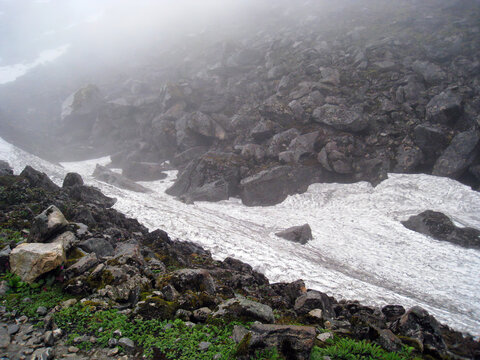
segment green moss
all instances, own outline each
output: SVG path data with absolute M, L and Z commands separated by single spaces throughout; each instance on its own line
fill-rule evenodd
M 85 256 L 85 253 L 77 248 L 74 248 L 68 252 L 67 255 L 67 259 L 66 266 L 67 268 L 75 263 L 80 259 Z

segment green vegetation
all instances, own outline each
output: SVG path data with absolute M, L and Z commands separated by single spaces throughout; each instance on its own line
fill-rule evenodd
M 58 285 L 54 285 L 54 275 L 31 284 L 24 282 L 16 275 L 7 272 L 0 275 L 0 281 L 5 280 L 10 289 L 4 296 L 0 296 L 0 303 L 9 311 L 17 311 L 17 313 L 28 316 L 32 320 L 40 318 L 36 312 L 38 308 L 42 306 L 50 310 L 61 302 L 71 298 L 71 296 L 66 295 Z
M 327 339 L 326 346 L 322 348 L 318 347 L 314 347 L 311 356 L 311 360 L 322 360 L 324 356 L 328 356 L 333 360 L 408 360 L 417 359 L 412 354 L 413 348 L 409 348 L 405 347 L 401 352 L 388 352 L 384 350 L 379 346 L 365 341 L 358 341 L 346 338 Z

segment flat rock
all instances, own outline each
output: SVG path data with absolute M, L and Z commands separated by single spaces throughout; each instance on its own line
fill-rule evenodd
M 342 105 L 335 105 L 327 104 L 315 109 L 312 115 L 313 118 L 316 122 L 331 126 L 338 130 L 357 132 L 361 131 L 367 128 L 368 124 L 367 120 L 361 112 L 357 110 L 349 109 Z
M 211 315 L 214 317 L 225 317 L 225 316 L 243 320 L 247 319 L 251 321 L 262 321 L 268 323 L 273 323 L 275 319 L 272 308 L 267 305 L 252 301 L 242 297 L 236 297 L 228 300 L 220 304 L 218 310 Z

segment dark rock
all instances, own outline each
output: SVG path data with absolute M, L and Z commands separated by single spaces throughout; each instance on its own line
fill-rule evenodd
M 93 176 L 97 179 L 118 187 L 121 188 L 132 191 L 145 193 L 150 191 L 148 189 L 128 179 L 122 175 L 115 173 L 103 166 L 97 164 Z
M 446 349 L 446 345 L 442 337 L 439 322 L 425 310 L 422 308 L 417 306 L 410 309 L 398 320 L 392 325 L 393 332 L 405 336 L 416 339 L 420 342 L 423 352 L 432 352 L 437 355 L 444 353 Z
M 344 106 L 339 106 L 327 104 L 315 109 L 312 115 L 315 121 L 332 127 L 339 130 L 357 132 L 364 130 L 368 127 L 368 122 L 362 112 L 356 109 L 348 109 Z
M 241 190 L 240 194 L 243 204 L 250 206 L 262 206 L 275 205 L 285 200 L 288 195 L 305 192 L 310 184 L 317 182 L 320 176 L 320 172 L 319 168 L 301 166 L 297 167 L 285 166 L 278 166 L 260 172 L 247 178 L 243 179 L 240 183 Z
M 260 321 L 268 323 L 273 323 L 275 319 L 272 308 L 267 305 L 252 301 L 242 297 L 234 298 L 225 301 L 220 304 L 217 311 L 212 314 L 213 317 L 228 318 L 236 319 L 244 321 Z
M 260 142 L 264 141 L 268 139 L 274 135 L 278 127 L 277 126 L 273 121 L 269 120 L 263 120 L 260 122 L 251 130 L 250 135 L 255 141 Z
M 76 276 L 82 275 L 83 274 L 98 264 L 98 262 L 99 262 L 95 253 L 91 253 L 81 258 L 66 270 L 66 277 L 70 279 Z
M 410 217 L 407 221 L 403 221 L 402 224 L 409 229 L 426 235 L 442 241 L 447 241 L 468 248 L 480 248 L 480 230 L 469 228 L 460 228 L 454 225 L 450 218 L 442 213 L 428 210 L 418 215 Z
M 429 62 L 423 62 L 418 60 L 413 63 L 412 67 L 415 72 L 423 77 L 424 81 L 431 85 L 437 84 L 445 80 L 447 76 L 445 72 L 437 65 Z
M 292 128 L 292 129 L 287 130 L 273 136 L 269 143 L 267 151 L 267 155 L 271 157 L 278 158 L 279 153 L 286 151 L 292 140 L 296 138 L 301 133 L 296 129 Z
M 30 185 L 30 186 L 35 187 L 39 187 L 49 191 L 58 191 L 60 188 L 50 180 L 48 176 L 44 173 L 38 171 L 27 165 L 23 171 L 21 172 L 20 177 L 26 179 Z
M 426 116 L 427 120 L 433 122 L 443 124 L 448 124 L 457 121 L 462 114 L 463 108 L 462 100 L 461 96 L 455 93 L 451 90 L 447 90 L 432 98 L 427 105 L 426 110 Z
M 10 335 L 14 335 L 20 330 L 20 326 L 17 324 L 7 325 L 7 333 Z
M 4 247 L 3 248 L 0 252 L 0 272 L 4 272 L 9 269 L 8 268 L 9 258 L 11 251 L 11 247 L 8 245 Z
M 333 307 L 333 303 L 332 299 L 325 294 L 314 290 L 309 290 L 306 294 L 302 295 L 296 299 L 294 308 L 297 313 L 301 315 L 308 314 L 311 310 L 318 309 L 322 310 L 327 317 L 333 318 L 335 314 Z
M 7 162 L 3 160 L 0 160 L 0 176 L 6 176 L 13 175 L 13 170 Z
M 209 349 L 212 344 L 210 342 L 206 342 L 202 341 L 203 342 L 200 342 L 198 346 L 198 350 L 204 352 L 202 351 L 207 351 Z
M 310 358 L 310 353 L 315 341 L 316 332 L 314 327 L 303 326 L 281 325 L 253 324 L 249 333 L 250 339 L 248 342 L 248 353 L 253 355 L 256 351 L 271 348 L 276 348 L 280 354 L 287 359 L 298 360 L 306 360 Z
M 276 124 L 283 126 L 291 126 L 294 120 L 294 115 L 291 109 L 286 105 L 274 97 L 272 97 L 266 101 L 260 106 L 258 110 L 261 116 L 263 116 L 267 121 L 271 121 Z M 286 83 L 284 86 L 289 87 Z
M 216 289 L 215 284 L 212 277 L 208 271 L 203 269 L 182 269 L 176 271 L 172 273 L 171 278 L 171 283 L 178 291 L 183 292 L 187 290 L 204 291 L 210 295 L 214 295 Z
M 401 340 L 396 336 L 395 336 L 391 330 L 387 329 L 382 329 L 378 331 L 378 337 L 374 341 L 384 349 L 390 352 L 398 352 L 402 350 L 403 344 Z
M 198 158 L 202 156 L 208 151 L 208 147 L 204 146 L 197 146 L 188 149 L 179 154 L 176 155 L 172 161 L 172 163 L 178 166 L 191 162 L 193 160 Z
M 320 131 L 313 132 L 301 135 L 292 140 L 287 149 L 293 153 L 293 157 L 295 162 L 299 162 L 302 157 L 309 155 L 311 156 L 315 154 L 318 146 L 318 140 L 320 135 Z
M 396 164 L 394 168 L 394 172 L 406 173 L 410 173 L 415 171 L 422 163 L 424 158 L 423 153 L 418 147 L 409 145 L 401 145 L 397 150 L 396 160 Z
M 353 165 L 353 158 L 355 146 L 355 139 L 351 136 L 339 136 L 330 139 L 318 154 L 317 160 L 326 170 L 345 175 L 353 173 L 354 170 Z
M 198 322 L 206 322 L 209 316 L 212 312 L 209 308 L 205 307 L 198 309 L 193 311 L 193 318 Z
M 448 147 L 437 160 L 434 166 L 432 173 L 434 175 L 441 176 L 445 176 L 453 178 L 458 178 L 465 172 L 475 159 L 479 152 L 479 144 L 480 138 L 478 132 L 474 130 L 464 132 L 460 133 L 454 137 L 452 141 Z
M 292 227 L 277 233 L 275 235 L 291 241 L 299 243 L 303 245 L 307 243 L 307 241 L 313 239 L 311 229 L 309 224 L 303 224 L 305 225 Z
M 77 185 L 72 185 L 67 187 L 66 191 L 67 191 L 71 198 L 75 200 L 80 201 L 91 204 L 102 206 L 108 208 L 112 207 L 116 203 L 117 199 L 116 198 L 112 198 L 105 195 L 99 190 L 93 186 Z M 85 223 L 92 223 L 90 221 Z
M 110 242 L 105 239 L 101 238 L 92 238 L 82 241 L 77 246 L 88 253 L 95 253 L 98 258 L 106 257 L 114 255 L 115 251 L 113 247 Z
M 160 165 L 155 163 L 139 162 L 128 162 L 123 168 L 122 174 L 131 180 L 136 181 L 153 181 L 165 179 L 167 176 L 163 171 L 163 167 Z
M 261 162 L 265 157 L 265 151 L 263 147 L 263 146 L 256 144 L 247 144 L 243 146 L 242 145 L 241 155 L 246 158 L 249 159 L 254 159 L 259 162 Z
M 56 235 L 63 231 L 67 227 L 68 223 L 61 211 L 55 206 L 51 205 L 45 210 L 40 214 L 35 217 L 32 223 L 29 236 L 29 242 L 46 242 Z
M 403 306 L 397 305 L 385 305 L 381 310 L 385 317 L 388 322 L 394 321 L 395 320 L 402 316 L 405 312 L 405 308 Z
M 76 173 L 67 173 L 67 174 L 64 179 L 62 187 L 64 188 L 77 185 L 84 185 L 84 182 L 80 174 Z
M 423 152 L 428 163 L 433 164 L 435 159 L 437 158 L 448 145 L 448 140 L 446 132 L 437 125 L 432 125 L 422 124 L 414 127 L 414 138 L 415 142 Z

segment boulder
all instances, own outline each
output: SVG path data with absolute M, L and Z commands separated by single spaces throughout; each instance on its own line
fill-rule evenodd
M 23 243 L 14 248 L 10 254 L 10 264 L 12 272 L 19 276 L 23 281 L 31 283 L 40 276 L 59 267 L 61 265 L 66 261 L 65 250 L 62 242 L 55 242 L 53 243 Z
M 255 159 L 255 160 L 260 162 L 261 161 L 265 158 L 265 151 L 263 147 L 263 146 L 256 144 L 247 144 L 243 146 L 242 145 L 241 155 L 246 158 L 249 159 Z
M 250 135 L 254 140 L 258 142 L 262 142 L 269 139 L 270 138 L 274 135 L 278 128 L 278 127 L 273 121 L 269 120 L 262 120 L 250 131 Z
M 5 160 L 0 160 L 0 176 L 4 176 L 13 175 L 13 170 L 8 163 L 9 162 L 3 161 Z
M 446 73 L 437 65 L 426 61 L 425 62 L 417 60 L 412 65 L 413 70 L 418 74 L 423 77 L 424 81 L 430 85 L 438 84 L 446 79 L 447 77 Z
M 77 185 L 84 185 L 84 182 L 80 174 L 69 172 L 71 173 L 67 173 L 64 179 L 62 187 L 65 188 Z
M 288 240 L 299 243 L 303 245 L 307 243 L 309 240 L 313 239 L 311 229 L 308 223 L 300 226 L 295 226 L 279 232 L 275 233 L 275 235 Z
M 55 206 L 51 205 L 45 210 L 40 214 L 33 219 L 29 237 L 29 242 L 46 242 L 56 235 L 61 232 L 67 227 L 68 223 L 61 211 Z
M 318 154 L 317 160 L 326 170 L 345 175 L 350 174 L 354 172 L 353 163 L 353 156 L 355 153 L 355 139 L 350 135 L 344 135 L 331 138 L 328 141 Z M 356 154 L 357 156 L 362 154 Z
M 198 111 L 193 113 L 185 115 L 177 121 L 175 126 L 176 130 L 177 144 L 180 148 L 185 149 L 195 146 L 210 145 L 214 139 L 224 140 L 226 136 L 226 133 L 222 126 L 215 121 L 210 116 Z
M 246 354 L 240 354 L 253 356 L 258 351 L 272 348 L 276 348 L 279 353 L 287 359 L 298 360 L 306 360 L 310 359 L 310 354 L 315 342 L 316 331 L 315 327 L 287 325 L 257 324 L 253 324 L 250 330 L 242 339 L 246 343 L 247 347 Z
M 329 296 L 324 293 L 315 290 L 311 290 L 296 299 L 294 307 L 295 311 L 300 315 L 308 314 L 311 310 L 318 309 L 322 310 L 326 317 L 333 318 L 335 314 L 333 307 L 333 301 Z
M 354 109 L 349 109 L 343 105 L 335 105 L 327 104 L 315 109 L 312 115 L 314 121 L 323 124 L 331 126 L 338 130 L 356 132 L 362 131 L 368 127 L 368 122 L 361 111 Z
M 313 132 L 301 135 L 292 140 L 287 149 L 293 153 L 293 157 L 295 162 L 299 162 L 302 157 L 316 154 L 320 132 L 318 131 Z
M 8 270 L 9 258 L 11 251 L 11 247 L 8 245 L 7 245 L 3 247 L 3 248 L 0 252 L 0 273 L 6 272 Z
M 434 162 L 448 145 L 448 136 L 447 132 L 442 129 L 439 125 L 429 124 L 419 124 L 414 129 L 414 141 L 417 146 L 421 149 L 425 156 L 425 162 L 433 164 Z
M 228 318 L 246 321 L 259 321 L 267 323 L 271 323 L 275 322 L 275 319 L 272 308 L 267 305 L 252 301 L 242 297 L 238 297 L 236 298 L 228 299 L 220 304 L 217 311 L 212 314 L 213 317 Z
M 293 128 L 288 130 L 284 131 L 273 136 L 269 143 L 267 150 L 267 155 L 271 157 L 278 158 L 279 153 L 286 151 L 292 140 L 301 134 L 297 129 Z
M 115 251 L 113 247 L 107 239 L 101 238 L 91 238 L 86 240 L 82 241 L 78 244 L 78 247 L 88 253 L 94 253 L 99 258 L 106 257 L 114 255 Z
M 426 119 L 434 123 L 447 124 L 453 123 L 457 121 L 462 114 L 463 110 L 462 97 L 458 94 L 453 92 L 453 91 L 449 89 L 437 95 L 431 99 L 427 105 L 426 110 Z
M 103 166 L 97 164 L 93 175 L 96 179 L 100 180 L 120 188 L 136 192 L 146 193 L 150 191 L 146 188 L 128 179 L 122 175 L 115 173 Z
M 123 168 L 122 174 L 131 180 L 136 181 L 153 181 L 165 179 L 167 176 L 163 171 L 163 167 L 157 163 L 139 162 L 127 162 L 127 164 Z
M 284 126 L 291 126 L 294 121 L 294 115 L 290 107 L 277 99 L 276 97 L 272 97 L 268 99 L 260 106 L 258 110 L 261 116 L 265 119 L 279 125 Z M 288 84 L 284 84 L 281 89 L 288 88 Z M 288 79 L 283 81 L 288 82 Z
M 421 350 L 428 353 L 434 352 L 437 356 L 446 351 L 446 346 L 441 334 L 440 325 L 434 317 L 429 314 L 426 310 L 418 306 L 415 306 L 407 311 L 403 316 L 392 324 L 392 329 L 394 333 L 411 338 L 417 339 L 423 348 Z
M 399 305 L 387 305 L 381 308 L 381 310 L 385 317 L 388 323 L 389 322 L 396 320 L 402 316 L 406 311 L 404 307 Z
M 478 133 L 475 129 L 470 131 L 462 132 L 455 136 L 448 147 L 436 161 L 432 173 L 434 175 L 441 176 L 445 176 L 453 178 L 458 178 L 464 173 L 473 162 L 478 155 L 479 151 L 479 144 L 480 138 Z
M 462 228 L 455 226 L 448 216 L 440 212 L 436 212 L 431 210 L 427 210 L 418 215 L 410 217 L 407 221 L 403 221 L 402 224 L 409 229 L 429 236 L 441 241 L 447 241 L 468 248 L 480 248 L 480 230 L 466 227 Z
M 182 269 L 176 271 L 171 274 L 171 278 L 170 283 L 174 286 L 177 291 L 183 292 L 188 290 L 199 291 L 204 291 L 208 294 L 213 295 L 215 294 L 216 287 L 212 277 L 208 271 L 203 269 Z
M 92 84 L 90 84 L 72 93 L 63 103 L 62 108 L 61 117 L 63 121 L 67 121 L 69 119 L 74 116 L 87 116 L 96 113 L 103 102 L 103 97 L 98 87 Z
M 66 190 L 71 198 L 75 200 L 104 207 L 106 208 L 110 208 L 116 203 L 117 199 L 109 197 L 105 195 L 99 190 L 92 186 L 78 185 L 67 186 Z
M 415 171 L 422 163 L 424 158 L 423 153 L 418 147 L 410 145 L 403 144 L 398 147 L 396 157 L 396 164 L 394 168 L 394 172 L 405 173 L 410 173 Z
M 74 264 L 67 268 L 65 275 L 67 279 L 71 279 L 72 278 L 83 274 L 98 264 L 99 262 L 95 253 L 91 253 L 81 258 L 76 262 Z
M 244 179 L 240 183 L 241 190 L 240 194 L 243 204 L 250 206 L 267 206 L 277 204 L 285 200 L 288 195 L 305 192 L 310 184 L 317 182 L 320 177 L 320 172 L 319 168 L 303 166 L 294 167 L 290 166 L 277 166 L 272 168 L 265 170 Z
M 38 171 L 31 167 L 27 165 L 24 169 L 20 174 L 20 178 L 21 177 L 27 180 L 31 187 L 37 187 L 42 188 L 48 191 L 58 191 L 60 188 L 50 180 L 48 176 L 44 173 Z

